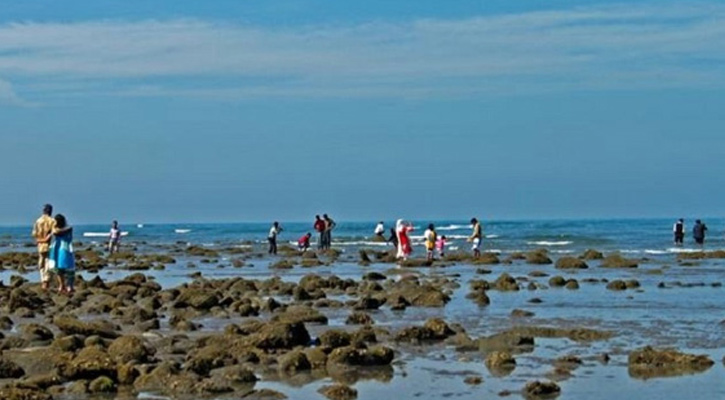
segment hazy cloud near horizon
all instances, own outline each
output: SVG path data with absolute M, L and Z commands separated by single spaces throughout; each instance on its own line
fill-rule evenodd
M 264 97 L 464 97 L 491 94 L 524 94 L 569 90 L 692 88 L 719 88 L 725 85 L 725 45 L 725 6 L 716 3 L 678 4 L 663 5 L 626 5 L 582 7 L 558 11 L 539 11 L 458 19 L 422 19 L 399 22 L 374 21 L 349 25 L 259 26 L 199 19 L 143 20 L 103 20 L 67 23 L 5 23 L 0 29 L 0 97 L 8 104 L 26 104 L 17 94 L 35 101 L 44 101 L 46 97 L 109 95 L 132 96 L 182 96 L 229 99 Z

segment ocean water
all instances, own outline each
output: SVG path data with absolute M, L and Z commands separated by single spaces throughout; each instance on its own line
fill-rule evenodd
M 636 257 L 662 258 L 679 252 L 703 250 L 703 247 L 695 245 L 689 232 L 693 221 L 687 221 L 687 233 L 684 246 L 678 247 L 673 245 L 672 229 L 675 219 L 629 219 L 593 220 L 580 220 L 483 221 L 485 235 L 484 250 L 505 253 L 544 248 L 555 254 L 578 253 L 586 249 L 596 249 L 605 253 L 618 252 Z M 245 243 L 264 243 L 271 225 L 262 223 L 180 224 L 122 224 L 121 229 L 128 234 L 124 238 L 125 243 L 170 244 L 181 242 L 212 246 L 224 246 Z M 467 250 L 468 246 L 465 239 L 472 231 L 469 223 L 459 220 L 412 221 L 416 229 L 412 234 L 415 243 L 422 247 L 422 234 L 429 223 L 433 223 L 439 235 L 446 235 L 451 250 Z M 376 222 L 351 222 L 339 221 L 333 235 L 333 246 L 343 249 L 359 247 L 386 246 L 386 244 L 370 241 Z M 20 227 L 0 227 L 0 248 L 5 249 L 31 246 L 30 226 Z M 721 218 L 703 219 L 709 228 L 704 250 L 725 249 L 725 219 Z M 75 227 L 75 240 L 83 242 L 100 242 L 108 232 L 110 225 L 80 225 Z M 279 238 L 280 242 L 296 243 L 297 239 L 308 232 L 313 233 L 313 245 L 317 236 L 312 227 L 312 223 L 282 223 L 284 230 Z M 388 236 L 392 221 L 387 221 Z

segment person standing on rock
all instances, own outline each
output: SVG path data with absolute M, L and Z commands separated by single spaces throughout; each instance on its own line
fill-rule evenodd
M 74 290 L 75 266 L 74 254 L 72 242 L 73 240 L 73 229 L 67 222 L 65 217 L 61 214 L 57 214 L 54 219 L 55 223 L 52 235 L 52 243 L 49 249 L 49 263 L 56 275 L 59 287 L 58 294 L 72 294 Z
M 472 233 L 468 240 L 470 242 L 472 242 L 472 249 L 474 257 L 477 258 L 480 256 L 480 250 L 482 239 L 483 233 L 481 224 L 476 218 L 472 218 L 470 222 L 472 226 Z
M 330 249 L 331 247 L 332 236 L 331 235 L 333 230 L 335 229 L 336 225 L 335 221 L 326 214 L 324 214 L 323 219 L 325 223 L 325 229 L 324 233 L 325 233 L 324 239 L 325 241 L 324 245 L 324 249 Z
M 379 237 L 384 239 L 384 235 L 385 229 L 383 221 L 380 221 L 377 225 L 374 231 L 375 236 Z
M 398 239 L 397 235 L 396 230 L 395 228 L 390 228 L 390 232 L 391 234 L 387 241 L 388 243 L 392 244 L 395 249 L 397 250 L 398 246 Z
M 115 219 L 112 223 L 112 226 L 110 231 L 108 248 L 109 250 L 109 254 L 119 253 L 121 235 L 121 231 L 119 227 L 118 223 Z
M 318 232 L 319 236 L 318 243 L 318 249 L 322 250 L 324 248 L 325 230 L 325 221 L 318 215 L 316 215 L 315 218 L 314 229 Z
M 270 229 L 268 236 L 269 248 L 268 254 L 277 255 L 277 237 L 279 233 L 283 230 L 277 221 L 275 221 Z
M 435 230 L 434 224 L 429 224 L 428 229 L 424 232 L 425 245 L 427 253 L 427 261 L 433 261 L 434 255 L 435 245 L 436 247 L 437 234 Z
M 409 232 L 413 231 L 413 227 L 408 223 L 400 219 L 396 223 L 396 233 L 398 241 L 398 245 L 397 256 L 398 259 L 406 260 L 412 252 L 412 248 L 409 236 Z
M 673 227 L 674 239 L 674 243 L 677 247 L 683 245 L 684 236 L 685 228 L 684 223 L 684 219 L 680 218 L 674 225 Z
M 693 227 L 693 238 L 698 245 L 703 245 L 705 238 L 707 229 L 708 230 L 707 226 L 698 219 L 695 223 Z
M 42 290 L 48 290 L 51 278 L 48 263 L 49 251 L 51 236 L 56 224 L 55 220 L 52 218 L 53 206 L 47 203 L 43 208 L 42 215 L 38 218 L 33 227 L 32 235 L 36 242 L 38 254 L 38 268 L 40 275 Z

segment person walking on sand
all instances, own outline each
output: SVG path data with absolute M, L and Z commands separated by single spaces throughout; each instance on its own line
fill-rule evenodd
M 427 229 L 424 233 L 426 251 L 427 251 L 427 261 L 433 261 L 434 255 L 435 245 L 436 247 L 437 234 L 435 230 L 434 224 L 429 224 Z
M 55 219 L 51 216 L 54 208 L 49 204 L 44 205 L 42 215 L 36 221 L 33 227 L 32 236 L 36 241 L 38 256 L 38 267 L 42 288 L 44 290 L 48 290 L 51 278 L 48 266 L 49 251 L 51 235 L 56 224 Z
M 480 222 L 476 218 L 472 218 L 470 222 L 472 226 L 472 233 L 468 240 L 470 242 L 472 242 L 472 249 L 474 257 L 477 258 L 480 256 L 480 250 L 482 239 L 482 226 Z
M 318 243 L 318 249 L 322 250 L 324 246 L 325 226 L 325 221 L 318 215 L 316 215 L 315 218 L 314 229 L 318 232 L 319 236 Z
M 685 232 L 684 219 L 680 218 L 674 225 L 673 227 L 674 239 L 674 243 L 676 246 L 680 246 L 684 244 L 683 243 Z
M 268 236 L 269 248 L 268 253 L 273 255 L 277 255 L 277 237 L 279 233 L 283 230 L 277 221 L 275 221 L 270 229 Z
M 374 233 L 376 237 L 383 238 L 384 240 L 384 235 L 385 229 L 383 221 L 380 221 L 375 228 Z
M 121 231 L 119 228 L 118 221 L 114 220 L 111 227 L 110 231 L 108 249 L 110 254 L 118 253 L 119 252 L 121 236 Z
M 325 224 L 325 240 L 324 249 L 331 249 L 332 235 L 332 231 L 335 229 L 336 225 L 335 221 L 326 214 L 324 214 L 323 217 Z
M 406 260 L 412 252 L 412 248 L 409 236 L 409 232 L 413 231 L 413 227 L 408 223 L 400 219 L 396 223 L 396 231 L 398 242 L 397 258 L 399 259 Z
M 693 227 L 693 238 L 698 245 L 703 245 L 705 240 L 706 232 L 708 230 L 707 226 L 698 219 L 695 223 Z
M 72 240 L 73 242 L 73 229 L 67 222 L 65 217 L 61 214 L 57 214 L 54 219 L 55 221 L 55 226 L 52 233 L 52 238 L 48 237 L 52 244 L 49 249 L 49 264 L 57 276 L 58 290 L 58 294 L 70 294 L 74 292 L 75 264 Z

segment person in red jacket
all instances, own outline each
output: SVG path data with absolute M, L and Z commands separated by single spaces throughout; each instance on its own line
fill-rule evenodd
M 298 240 L 298 250 L 302 252 L 305 252 L 310 246 L 310 241 L 312 234 L 308 232 Z
M 325 221 L 318 215 L 315 216 L 316 219 L 314 223 L 314 227 L 315 231 L 317 231 L 319 235 L 318 244 L 318 249 L 322 249 L 324 245 L 324 238 L 326 226 Z

